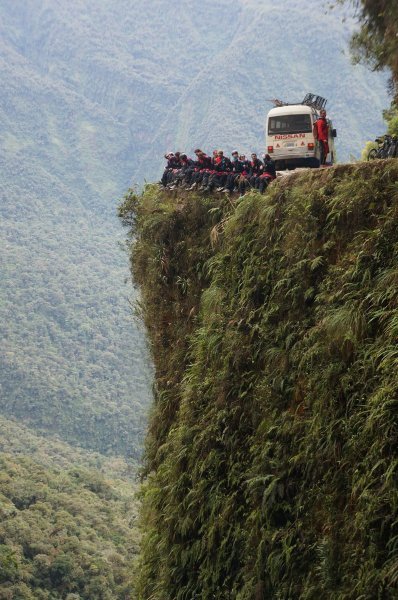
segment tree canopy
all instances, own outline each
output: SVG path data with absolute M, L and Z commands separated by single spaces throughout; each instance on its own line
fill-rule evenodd
M 63 599 L 110 600 L 114 598 L 126 599 L 131 597 L 131 576 L 132 562 L 138 546 L 138 535 L 135 525 L 136 505 L 133 485 L 104 478 L 99 472 L 72 465 L 68 470 L 44 467 L 27 457 L 0 452 L 0 599 L 5 600 L 17 599 L 24 600 L 52 600 Z

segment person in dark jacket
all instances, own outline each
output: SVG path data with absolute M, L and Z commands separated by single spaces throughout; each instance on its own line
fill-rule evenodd
M 242 173 L 244 169 L 244 164 L 239 158 L 239 154 L 236 150 L 232 152 L 231 169 L 227 177 L 225 185 L 225 191 L 232 193 L 236 187 L 237 181 L 239 177 Z
M 240 155 L 238 160 L 242 163 L 243 169 L 241 173 L 237 179 L 236 182 L 240 195 L 243 196 L 250 185 L 249 181 L 250 167 L 250 161 L 246 159 L 246 155 Z
M 262 194 L 266 188 L 272 180 L 276 178 L 276 174 L 275 165 L 269 154 L 265 154 L 264 159 L 264 165 L 263 172 L 258 177 L 256 183 L 256 187 Z
M 169 188 L 174 185 L 175 178 L 177 175 L 181 167 L 181 154 L 180 152 L 176 152 L 174 153 L 175 163 L 172 169 L 169 170 L 169 173 L 167 177 L 167 187 L 170 187 Z
M 249 176 L 249 180 L 251 187 L 255 188 L 256 187 L 257 179 L 261 174 L 263 170 L 264 166 L 261 160 L 258 158 L 256 153 L 252 153 L 251 156 Z
M 181 153 L 179 161 L 179 168 L 177 171 L 173 170 L 172 181 L 169 189 L 174 189 L 179 186 L 181 186 L 185 183 L 189 182 L 192 174 L 193 170 L 194 161 L 187 157 L 186 153 Z
M 213 173 L 210 175 L 207 187 L 206 186 L 205 191 L 213 191 L 214 188 L 218 191 L 222 191 L 225 185 L 227 178 L 228 174 L 231 170 L 231 162 L 229 158 L 225 157 L 222 150 L 218 150 L 216 155 L 214 156 L 213 169 Z
M 276 177 L 276 172 L 275 163 L 269 154 L 265 154 L 264 159 L 264 171 L 270 174 L 274 180 Z
M 169 152 L 165 154 L 165 158 L 167 161 L 167 163 L 161 179 L 161 184 L 165 187 L 167 186 L 170 178 L 170 173 L 171 173 L 173 169 L 175 169 L 179 168 L 179 159 L 174 153 L 170 152 Z
M 191 185 L 189 189 L 193 190 L 202 185 L 204 175 L 210 170 L 212 165 L 211 158 L 207 155 L 200 149 L 196 149 L 195 152 L 196 157 L 196 161 L 194 161 L 194 169 L 191 176 Z
M 215 160 L 217 156 L 217 150 L 213 150 L 212 157 L 208 156 L 208 167 L 202 170 L 202 175 L 200 183 L 199 190 L 204 190 L 208 191 L 208 187 L 210 178 L 214 175 L 215 171 Z

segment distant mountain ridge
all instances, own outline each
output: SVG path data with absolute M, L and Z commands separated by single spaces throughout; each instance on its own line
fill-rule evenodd
M 244 152 L 263 149 L 266 99 L 275 95 L 299 100 L 307 90 L 327 95 L 338 132 L 338 158 L 345 159 L 382 128 L 380 112 L 387 103 L 384 77 L 352 66 L 340 49 L 346 48 L 352 22 L 341 23 L 341 12 L 319 13 L 318 3 L 286 0 L 282 9 L 270 0 L 259 3 L 249 0 L 231 0 L 173 3 L 164 0 L 138 1 L 74 0 L 64 4 L 51 0 L 3 1 L 0 6 L 0 191 L 1 287 L 1 414 L 22 420 L 31 427 L 99 452 L 139 456 L 151 392 L 145 339 L 140 329 L 131 324 L 127 289 L 122 286 L 127 273 L 127 259 L 116 246 L 121 234 L 115 218 L 115 205 L 130 185 L 159 177 L 165 149 L 193 150 L 195 144 L 208 150 L 221 145 L 228 153 L 234 145 Z
M 3 25 L 1 29 L 2 56 L 12 54 L 17 65 L 25 64 L 26 80 L 50 83 L 62 95 L 74 95 L 80 104 L 77 114 L 91 105 L 90 118 L 110 120 L 119 138 L 117 149 L 112 145 L 111 161 L 104 161 L 103 166 L 123 171 L 126 184 L 131 177 L 141 181 L 152 176 L 154 166 L 147 163 L 147 156 L 159 168 L 162 151 L 177 143 L 189 151 L 195 142 L 211 146 L 217 143 L 260 147 L 263 143 L 264 120 L 267 109 L 266 98 L 280 95 L 294 100 L 302 97 L 307 90 L 327 96 L 336 121 L 341 123 L 341 158 L 360 152 L 358 145 L 381 126 L 380 109 L 386 105 L 385 78 L 350 64 L 348 42 L 354 24 L 349 18 L 343 24 L 341 10 L 319 12 L 319 5 L 313 0 L 304 4 L 294 0 L 285 0 L 282 8 L 271 0 L 262 2 L 225 0 L 216 4 L 206 0 L 199 5 L 189 2 L 174 4 L 159 0 L 149 3 L 139 0 L 133 4 L 120 0 L 111 6 L 104 0 L 95 3 L 75 0 L 62 7 L 50 0 L 38 2 L 29 0 L 22 9 L 9 0 L 5 0 L 0 9 Z M 100 137 L 98 146 L 103 153 L 108 147 Z
M 160 147 L 166 139 L 168 147 L 176 143 L 180 150 L 196 139 L 198 146 L 210 149 L 220 146 L 230 153 L 235 147 L 248 154 L 252 150 L 264 150 L 264 134 L 266 114 L 272 105 L 269 99 L 277 96 L 289 102 L 301 101 L 307 91 L 319 93 L 328 99 L 328 108 L 338 131 L 337 149 L 339 160 L 345 162 L 352 156 L 358 156 L 365 141 L 384 126 L 381 121 L 381 109 L 387 105 L 384 77 L 370 73 L 364 68 L 350 64 L 348 45 L 353 23 L 349 21 L 343 24 L 341 12 L 331 11 L 321 15 L 314 9 L 315 3 L 283 2 L 283 10 L 275 3 L 270 1 L 260 4 L 250 2 L 246 3 L 230 43 L 218 54 L 214 56 L 187 88 L 160 128 L 156 140 Z

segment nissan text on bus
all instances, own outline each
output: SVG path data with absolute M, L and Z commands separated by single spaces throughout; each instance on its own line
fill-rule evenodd
M 308 93 L 301 104 L 285 104 L 280 101 L 276 101 L 279 105 L 269 111 L 266 126 L 266 144 L 267 152 L 275 162 L 276 170 L 282 170 L 299 167 L 319 167 L 322 162 L 322 145 L 314 136 L 314 123 L 319 118 L 321 109 L 325 107 L 326 99 Z M 334 136 L 336 138 L 336 130 L 332 127 L 332 123 L 328 118 L 329 132 L 329 153 L 325 161 L 330 165 L 335 162 Z

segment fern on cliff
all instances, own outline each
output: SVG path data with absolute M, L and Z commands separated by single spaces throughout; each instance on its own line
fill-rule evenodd
M 150 186 L 139 199 L 128 198 L 121 212 L 134 214 L 136 239 L 132 246 L 133 272 L 143 292 L 144 314 L 152 341 L 156 367 L 157 394 L 147 441 L 146 472 L 150 474 L 143 488 L 143 521 L 145 530 L 138 587 L 141 599 L 309 599 L 394 598 L 397 592 L 397 375 L 398 231 L 397 162 L 391 160 L 384 165 L 362 164 L 294 175 L 272 186 L 264 197 L 253 191 L 233 207 L 227 202 L 216 212 L 217 198 L 169 196 Z M 179 281 L 189 281 L 182 291 Z M 165 272 L 161 257 L 167 258 Z M 217 227 L 217 238 L 210 234 Z

